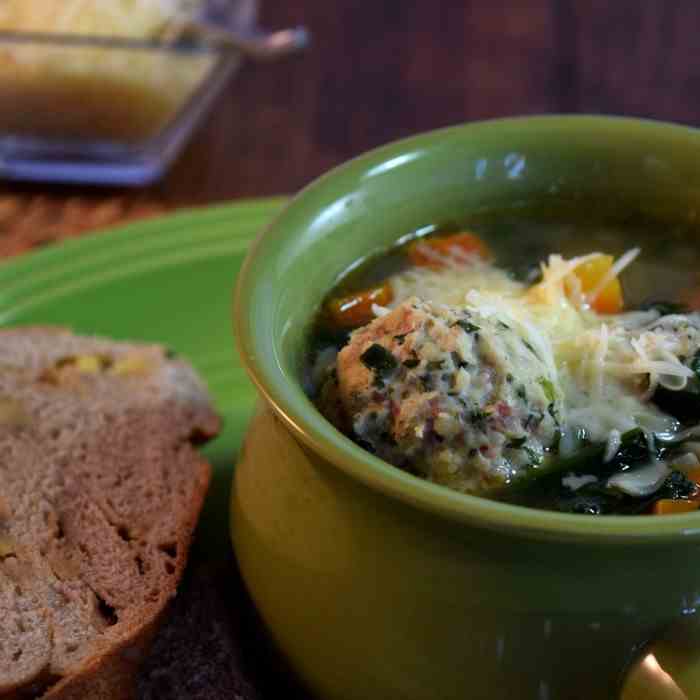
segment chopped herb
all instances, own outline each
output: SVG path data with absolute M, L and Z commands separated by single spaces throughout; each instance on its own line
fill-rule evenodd
M 417 367 L 421 362 L 415 350 L 411 350 L 410 355 L 405 361 L 404 359 L 403 365 L 410 369 Z
M 468 455 L 471 458 L 476 457 L 478 453 L 478 450 L 475 448 L 473 448 L 469 450 Z
M 522 339 L 523 344 L 535 357 L 539 359 L 539 357 L 533 346 L 526 340 Z
M 534 450 L 527 446 L 523 446 L 522 449 L 527 455 L 533 465 L 539 465 L 542 461 L 542 455 L 538 454 Z
M 527 430 L 532 428 L 533 429 L 537 428 L 544 419 L 544 414 L 540 411 L 532 411 L 528 416 L 524 422 L 523 427 Z
M 360 357 L 361 360 L 366 367 L 375 372 L 376 377 L 385 377 L 398 367 L 398 362 L 392 353 L 379 344 L 375 343 L 368 348 Z
M 480 327 L 477 326 L 466 320 L 458 320 L 455 325 L 459 326 L 467 333 L 474 333 L 480 330 Z
M 499 328 L 506 330 L 510 330 L 510 326 L 505 323 L 501 321 L 498 321 L 497 324 Z
M 556 399 L 556 392 L 553 384 L 550 380 L 545 377 L 539 377 L 538 382 L 542 387 L 545 396 L 548 402 L 553 403 Z
M 506 449 L 518 449 L 522 448 L 525 444 L 527 440 L 527 436 L 523 436 L 521 437 L 512 439 L 505 445 Z
M 506 374 L 506 382 L 508 383 L 512 383 L 514 379 L 513 375 L 511 373 L 507 373 L 509 374 Z
M 527 402 L 527 393 L 524 385 L 519 385 L 516 390 L 516 394 L 522 401 Z
M 547 409 L 549 414 L 557 425 L 559 425 L 559 419 L 557 410 L 556 406 L 554 402 L 552 402 L 548 405 Z
M 468 367 L 468 363 L 464 361 L 458 353 L 453 351 L 451 354 L 452 361 L 455 368 L 464 368 Z
M 470 422 L 475 425 L 484 423 L 488 415 L 483 411 L 479 409 L 471 411 L 470 418 Z

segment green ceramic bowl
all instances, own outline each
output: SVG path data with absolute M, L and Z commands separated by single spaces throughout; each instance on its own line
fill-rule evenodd
M 350 265 L 391 245 L 400 236 L 437 221 L 462 218 L 477 211 L 566 203 L 611 205 L 628 214 L 691 221 L 700 202 L 700 132 L 676 126 L 625 119 L 590 117 L 545 117 L 477 123 L 434 132 L 381 148 L 338 168 L 300 193 L 254 245 L 240 276 L 234 315 L 242 360 L 262 397 L 237 468 L 232 499 L 232 534 L 243 577 L 275 640 L 303 679 L 323 700 L 608 699 L 616 696 L 626 666 L 644 644 L 694 607 L 700 598 L 700 515 L 650 517 L 587 517 L 539 511 L 461 495 L 399 471 L 362 450 L 324 420 L 305 396 L 300 379 L 309 324 L 324 294 Z

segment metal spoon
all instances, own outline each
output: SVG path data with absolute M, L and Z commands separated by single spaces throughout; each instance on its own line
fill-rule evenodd
M 305 27 L 298 27 L 279 30 L 269 32 L 256 29 L 243 31 L 235 30 L 201 21 L 188 23 L 181 28 L 184 35 L 218 48 L 234 49 L 242 54 L 255 60 L 271 60 L 283 57 L 305 48 L 310 42 L 310 34 Z

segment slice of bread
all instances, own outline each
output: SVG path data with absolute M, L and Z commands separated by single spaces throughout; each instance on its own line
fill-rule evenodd
M 194 446 L 216 435 L 220 426 L 203 385 L 186 363 L 169 357 L 164 348 L 76 336 L 62 329 L 32 327 L 0 331 L 0 698 L 49 698 L 53 700 L 130 700 L 134 697 L 135 677 L 166 604 L 175 593 L 210 478 L 210 468 Z

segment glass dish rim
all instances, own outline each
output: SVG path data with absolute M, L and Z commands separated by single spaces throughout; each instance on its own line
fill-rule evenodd
M 228 49 L 219 43 L 203 40 L 194 40 L 189 38 L 185 40 L 141 39 L 112 35 L 97 36 L 98 35 L 51 32 L 16 31 L 0 30 L 0 43 L 22 45 L 34 44 L 51 47 L 82 48 L 97 48 L 138 51 L 162 51 L 188 54 L 211 53 L 228 53 Z

